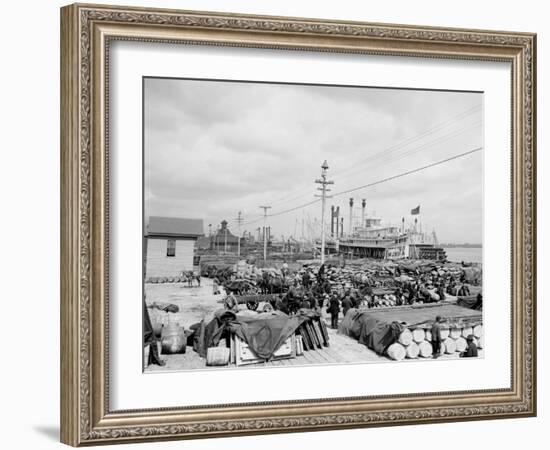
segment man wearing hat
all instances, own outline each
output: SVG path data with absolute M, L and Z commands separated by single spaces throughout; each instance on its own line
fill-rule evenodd
M 478 355 L 478 351 L 476 343 L 474 341 L 474 337 L 472 334 L 468 335 L 466 339 L 467 343 L 467 347 L 465 351 L 460 354 L 460 357 L 477 357 Z
M 433 358 L 438 358 L 441 354 L 441 345 L 442 341 L 441 332 L 441 327 L 442 317 L 438 315 L 435 320 L 432 326 L 431 331 L 431 340 L 433 351 Z

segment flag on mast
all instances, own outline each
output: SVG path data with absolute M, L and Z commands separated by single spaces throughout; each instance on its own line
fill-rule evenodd
M 416 208 L 412 209 L 410 214 L 412 215 L 416 215 L 420 214 L 420 206 L 419 204 Z

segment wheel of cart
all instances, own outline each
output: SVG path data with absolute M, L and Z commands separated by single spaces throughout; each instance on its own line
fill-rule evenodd
M 254 300 L 248 300 L 246 303 L 246 305 L 249 310 L 256 311 L 259 305 L 259 303 L 257 300 L 253 299 Z

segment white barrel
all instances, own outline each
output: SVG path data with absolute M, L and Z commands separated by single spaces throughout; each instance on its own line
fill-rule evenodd
M 422 357 L 426 358 L 432 356 L 433 350 L 431 343 L 428 342 L 428 341 L 424 341 L 419 344 L 419 355 Z
M 442 347 L 444 347 L 444 352 L 448 354 L 452 354 L 455 353 L 456 349 L 456 345 L 455 340 L 451 338 L 448 338 L 443 341 Z
M 427 341 L 431 342 L 432 338 L 432 334 L 430 330 L 425 330 L 425 337 L 426 341 Z
M 229 364 L 230 349 L 226 347 L 211 347 L 207 349 L 206 366 L 223 366 Z
M 463 338 L 467 338 L 468 336 L 473 334 L 473 328 L 469 326 L 467 326 L 462 329 L 462 336 Z
M 441 339 L 444 340 L 448 338 L 450 333 L 448 328 L 442 328 L 441 331 Z
M 411 344 L 406 347 L 406 357 L 410 359 L 414 359 L 418 358 L 420 350 L 418 345 L 416 342 L 412 342 Z
M 461 336 L 461 329 L 457 328 L 454 328 L 450 329 L 449 335 L 452 339 L 456 339 Z
M 475 337 L 479 339 L 480 338 L 483 336 L 483 329 L 482 325 L 476 325 L 473 329 L 473 333 Z
M 413 337 L 411 331 L 408 329 L 404 329 L 402 333 L 400 335 L 398 339 L 399 343 L 405 346 L 409 345 L 413 341 Z
M 482 349 L 484 344 L 484 340 L 483 336 L 482 336 L 477 339 L 477 344 L 478 348 Z
M 425 339 L 425 331 L 421 328 L 415 328 L 412 333 L 413 341 L 417 343 L 420 343 L 424 341 Z
M 388 357 L 389 357 L 394 360 L 399 361 L 403 360 L 404 359 L 406 355 L 406 351 L 404 346 L 397 342 L 388 347 L 387 352 Z
M 463 337 L 460 337 L 455 340 L 456 347 L 456 351 L 458 352 L 462 352 L 466 350 L 467 346 L 466 338 L 465 340 Z

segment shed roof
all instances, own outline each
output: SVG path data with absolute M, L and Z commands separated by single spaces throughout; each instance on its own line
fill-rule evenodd
M 203 229 L 203 219 L 197 219 L 181 218 L 167 217 L 151 216 L 149 219 L 146 235 L 151 236 L 159 235 L 162 236 L 173 236 L 196 237 L 202 236 L 204 234 Z

